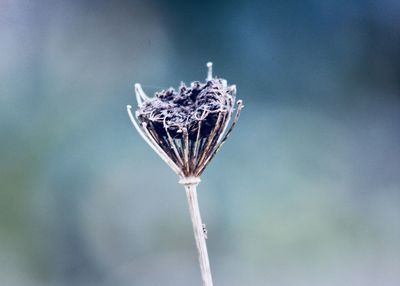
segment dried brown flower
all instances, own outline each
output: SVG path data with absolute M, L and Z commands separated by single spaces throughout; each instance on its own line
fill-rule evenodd
M 228 86 L 227 80 L 218 78 L 212 78 L 212 63 L 207 64 L 209 70 L 207 79 L 205 83 L 194 81 L 187 87 L 183 82 L 177 91 L 172 88 L 155 93 L 153 98 L 147 97 L 139 84 L 134 85 L 138 104 L 138 109 L 135 114 L 140 124 L 136 123 L 131 113 L 131 118 L 138 130 L 147 141 L 156 148 L 159 154 L 182 178 L 193 177 L 199 177 L 207 165 L 226 140 L 236 123 L 243 105 L 241 100 L 237 101 L 237 111 L 233 122 L 228 129 L 228 126 L 235 108 L 236 85 Z M 131 107 L 127 106 L 129 113 Z

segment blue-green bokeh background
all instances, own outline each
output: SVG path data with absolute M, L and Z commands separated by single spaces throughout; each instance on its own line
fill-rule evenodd
M 398 286 L 400 282 L 400 5 L 396 0 L 371 1 L 216 1 L 196 2 L 174 1 L 101 1 L 0 0 L 0 285 L 24 286 L 201 285 L 196 253 L 184 190 L 173 173 L 143 141 L 131 126 L 125 108 L 126 104 L 134 104 L 133 84 L 140 81 L 149 94 L 166 87 L 206 77 L 206 61 L 214 61 L 215 73 L 238 85 L 238 95 L 246 105 L 237 128 L 206 171 L 199 187 L 201 209 L 209 230 L 209 252 L 216 285 L 327 286 Z

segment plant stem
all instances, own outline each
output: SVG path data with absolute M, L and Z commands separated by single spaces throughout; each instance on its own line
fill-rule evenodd
M 186 191 L 189 207 L 193 228 L 197 248 L 199 256 L 199 260 L 202 278 L 203 282 L 203 286 L 211 286 L 213 285 L 210 267 L 207 249 L 206 242 L 206 235 L 201 218 L 200 213 L 197 197 L 197 189 L 198 181 L 196 182 L 188 182 L 184 183 Z

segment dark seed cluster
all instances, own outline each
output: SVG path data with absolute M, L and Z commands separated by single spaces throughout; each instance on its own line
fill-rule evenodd
M 197 81 L 188 86 L 182 83 L 177 91 L 172 88 L 155 93 L 153 98 L 143 97 L 143 102 L 139 102 L 139 108 L 136 112 L 136 117 L 147 135 L 151 138 L 175 164 L 185 177 L 193 176 L 198 177 L 226 139 L 236 122 L 241 108 L 241 101 L 238 102 L 238 111 L 230 128 L 227 127 L 231 119 L 235 104 L 236 86 L 228 86 L 225 79 L 211 79 L 203 83 Z
M 155 93 L 154 97 L 144 102 L 136 113 L 138 119 L 142 122 L 151 123 L 159 134 L 163 134 L 166 128 L 170 131 L 173 138 L 182 137 L 182 129 L 186 128 L 191 137 L 198 134 L 193 134 L 197 129 L 198 121 L 203 121 L 203 126 L 200 136 L 207 137 L 217 120 L 219 112 L 227 112 L 231 110 L 234 104 L 235 96 L 235 89 L 231 86 L 227 86 L 225 80 L 219 79 L 212 79 L 205 83 L 201 83 L 197 81 L 191 83 L 189 87 L 182 83 L 177 92 L 172 88 Z

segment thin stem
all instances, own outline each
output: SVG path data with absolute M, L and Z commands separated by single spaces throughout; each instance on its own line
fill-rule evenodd
M 212 62 L 208 62 L 207 65 L 208 71 L 206 80 L 207 79 L 208 81 L 212 80 L 212 64 L 213 66 Z
M 182 167 L 184 166 L 183 162 L 180 155 L 178 151 L 178 148 L 170 134 L 168 129 L 169 128 L 165 127 L 164 126 L 167 137 L 171 147 L 172 148 L 176 158 L 179 162 Z M 165 124 L 163 125 L 165 126 Z
M 205 228 L 202 222 L 197 197 L 197 192 L 196 188 L 200 180 L 197 178 L 184 178 L 181 182 L 185 186 L 189 207 L 193 228 L 197 249 L 198 251 L 201 274 L 203 282 L 203 286 L 211 286 L 213 285 L 206 242 L 206 235 Z
M 149 100 L 149 98 L 144 92 L 140 84 L 138 83 L 136 83 L 135 86 L 135 90 L 137 102 L 139 107 L 142 106 L 144 101 Z
M 188 175 L 190 170 L 189 153 L 189 143 L 188 132 L 186 128 L 183 128 L 183 141 L 182 139 L 183 145 L 182 143 L 183 147 L 184 167 L 185 169 L 187 175 Z
M 211 149 L 211 144 L 214 139 L 215 135 L 217 131 L 220 127 L 220 123 L 223 115 L 222 116 L 222 112 L 221 111 L 218 115 L 217 120 L 214 127 L 211 132 L 208 136 L 206 144 L 204 148 L 201 153 L 203 153 L 202 154 L 197 163 L 197 167 L 201 169 L 202 169 L 202 165 L 203 161 L 207 158 L 210 147 Z M 198 176 L 200 172 L 198 171 L 197 170 L 196 176 Z

